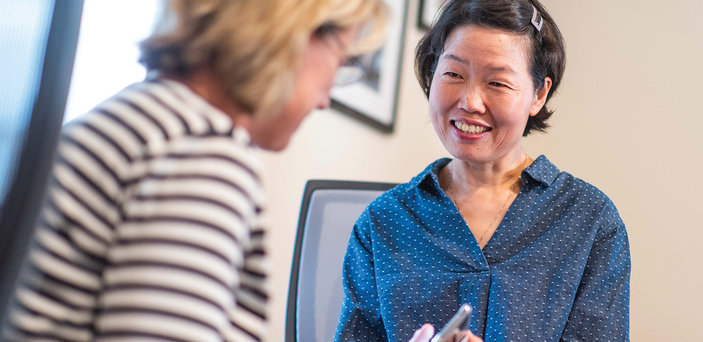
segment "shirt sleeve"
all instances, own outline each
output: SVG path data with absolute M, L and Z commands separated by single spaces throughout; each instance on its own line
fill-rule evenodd
M 612 203 L 606 210 L 605 217 L 605 229 L 599 233 L 592 248 L 581 280 L 568 321 L 562 336 L 562 341 L 629 341 L 629 296 L 631 265 L 628 239 L 625 227 Z
M 114 339 L 174 339 L 196 341 L 260 341 L 266 328 L 266 305 L 268 297 L 265 287 L 266 272 L 264 267 L 263 226 L 260 222 L 256 199 L 261 188 L 246 161 L 236 158 L 237 147 L 231 144 L 230 137 L 214 137 L 209 138 L 171 139 L 168 150 L 137 161 L 133 169 L 146 170 L 132 181 L 119 182 L 110 172 L 121 167 L 104 160 L 96 153 L 88 153 L 100 140 L 69 141 L 60 147 L 48 204 L 44 206 L 42 219 L 37 231 L 37 248 L 30 253 L 30 272 L 24 276 L 17 294 L 17 308 L 12 315 L 10 339 L 25 340 L 87 341 L 107 337 Z M 123 200 L 112 199 L 120 196 L 101 196 L 100 191 L 124 196 Z
M 335 335 L 335 341 L 388 341 L 381 315 L 376 282 L 371 239 L 368 234 L 371 227 L 368 216 L 368 208 L 354 226 L 344 259 L 343 276 L 344 298 L 340 318 Z
M 268 336 L 267 306 L 270 291 L 268 281 L 269 266 L 265 246 L 265 227 L 259 219 L 252 226 L 251 238 L 245 249 L 244 255 L 245 259 L 243 267 L 237 271 L 241 278 L 241 285 L 235 289 L 236 306 L 230 316 L 230 321 L 234 328 L 231 337 L 227 338 L 228 341 L 256 341 L 265 340 Z
M 13 307 L 9 312 L 9 321 L 4 338 L 14 341 L 53 340 L 87 341 L 93 339 L 92 323 L 97 309 L 97 295 L 102 285 L 102 271 L 108 263 L 108 249 L 115 242 L 112 226 L 119 217 L 114 189 L 119 189 L 119 179 L 107 167 L 105 157 L 95 154 L 93 149 L 100 141 L 87 134 L 85 129 L 80 128 L 71 135 L 63 134 L 57 150 L 57 157 L 52 169 L 51 179 L 47 188 L 47 196 L 35 230 L 33 244 L 29 252 L 15 292 Z

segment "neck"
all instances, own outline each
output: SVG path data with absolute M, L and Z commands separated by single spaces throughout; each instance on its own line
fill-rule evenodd
M 517 183 L 518 191 L 521 184 L 519 178 L 523 169 L 529 165 L 532 160 L 522 150 L 517 156 L 488 163 L 467 162 L 457 159 L 453 160 L 445 169 L 447 182 L 445 184 L 452 187 L 452 192 L 459 194 L 468 194 L 487 190 L 493 192 L 501 192 L 507 190 L 514 191 Z
M 241 126 L 250 131 L 252 115 L 246 111 L 229 95 L 223 82 L 209 66 L 201 66 L 182 76 L 168 75 L 164 77 L 174 80 L 183 84 L 210 104 L 224 113 L 231 118 L 236 125 Z

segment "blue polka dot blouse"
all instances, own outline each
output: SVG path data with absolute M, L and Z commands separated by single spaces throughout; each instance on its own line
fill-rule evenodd
M 482 251 L 455 206 L 439 186 L 438 173 L 451 159 L 438 159 L 409 182 L 389 190 L 369 205 L 355 224 L 346 253 L 343 272 L 344 301 L 335 341 L 407 341 L 422 324 L 428 322 L 440 329 L 464 302 L 475 308 L 470 323 L 471 331 L 489 341 L 629 341 L 629 286 L 631 265 L 628 239 L 625 227 L 613 203 L 598 189 L 566 172 L 561 172 L 543 155 L 522 172 L 523 186 L 494 234 Z

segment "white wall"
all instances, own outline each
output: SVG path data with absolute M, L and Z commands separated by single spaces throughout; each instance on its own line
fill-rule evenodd
M 703 126 L 703 113 L 700 102 L 703 85 L 703 0 L 674 0 L 669 2 L 624 0 L 608 1 L 546 0 L 546 4 L 563 32 L 567 45 L 568 62 L 565 82 L 554 103 L 558 109 L 550 134 L 526 141 L 530 151 L 545 151 L 558 165 L 595 184 L 608 194 L 616 204 L 627 226 L 630 239 L 633 267 L 631 291 L 631 336 L 633 341 L 703 341 L 700 308 L 703 303 L 703 269 L 700 245 L 703 235 L 699 209 L 703 208 L 701 177 L 703 173 L 703 135 L 694 131 Z
M 703 233 L 697 210 L 703 208 L 701 177 L 703 173 L 703 137 L 693 132 L 703 125 L 703 112 L 698 101 L 703 95 L 703 0 L 673 0 L 669 2 L 622 0 L 543 0 L 559 25 L 567 43 L 567 71 L 559 92 L 552 102 L 557 111 L 551 121 L 552 127 L 548 133 L 525 139 L 526 150 L 534 157 L 545 153 L 558 166 L 598 186 L 614 200 L 628 228 L 633 264 L 631 295 L 631 337 L 633 341 L 702 341 L 700 308 L 703 304 L 703 270 L 699 248 Z M 416 29 L 417 0 L 410 0 L 409 5 L 396 128 L 391 136 L 381 133 L 336 112 L 324 111 L 313 113 L 303 125 L 289 148 L 284 153 L 263 155 L 267 168 L 265 180 L 269 193 L 269 212 L 272 226 L 271 241 L 273 304 L 271 341 L 283 341 L 286 299 L 292 252 L 302 191 L 306 180 L 316 178 L 403 182 L 416 174 L 432 161 L 447 154 L 436 137 L 427 116 L 427 103 L 415 79 L 413 69 L 413 50 L 422 33 Z

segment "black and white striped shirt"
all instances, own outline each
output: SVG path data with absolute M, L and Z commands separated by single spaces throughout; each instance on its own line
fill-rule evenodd
M 11 316 L 10 333 L 19 340 L 100 341 L 144 340 L 191 341 L 258 341 L 265 332 L 267 293 L 262 210 L 264 196 L 260 176 L 260 165 L 246 130 L 233 125 L 231 119 L 180 83 L 158 79 L 133 85 L 101 104 L 90 113 L 64 127 L 47 199 L 36 232 L 36 246 L 30 253 L 30 266 L 24 273 L 16 294 L 17 306 Z

